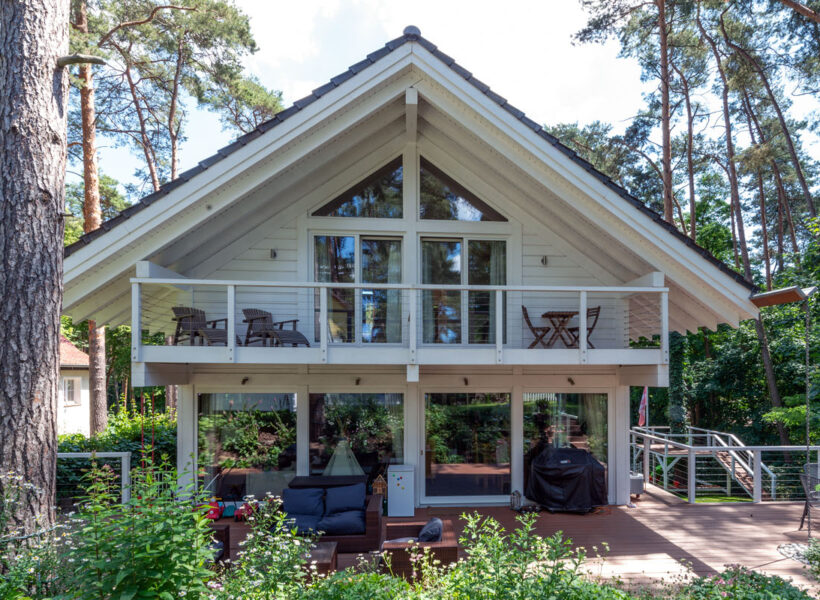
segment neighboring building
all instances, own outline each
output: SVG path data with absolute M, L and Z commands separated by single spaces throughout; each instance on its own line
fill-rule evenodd
M 88 437 L 90 430 L 89 356 L 71 343 L 66 337 L 60 335 L 60 386 L 58 396 L 57 424 L 58 434 L 75 433 L 81 433 Z
M 668 385 L 668 332 L 713 328 L 758 316 L 750 297 L 754 288 L 583 160 L 409 27 L 404 34 L 273 118 L 66 249 L 64 313 L 108 325 L 132 324 L 132 385 L 179 385 L 178 457 L 182 470 L 194 459 L 209 474 L 204 483 L 224 498 L 281 490 L 296 474 L 366 474 L 371 480 L 393 462 L 414 466 L 417 505 L 506 503 L 512 490 L 524 491 L 528 461 L 539 443 L 584 447 L 608 467 L 609 501 L 623 505 L 629 498 L 629 386 Z M 298 320 L 295 333 L 290 323 L 268 330 L 251 310 L 270 312 L 274 321 Z M 176 337 L 171 343 L 144 343 L 144 332 Z

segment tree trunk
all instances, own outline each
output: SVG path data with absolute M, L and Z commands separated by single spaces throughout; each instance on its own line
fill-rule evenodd
M 658 9 L 658 25 L 660 48 L 660 64 L 662 111 L 661 121 L 662 135 L 662 170 L 664 218 L 667 222 L 674 224 L 671 158 L 671 126 L 669 88 L 668 43 L 667 39 L 668 35 L 665 13 L 665 0 L 656 0 L 656 5 Z
M 0 261 L 0 423 L 0 463 L 3 471 L 12 471 L 43 491 L 39 494 L 27 494 L 11 507 L 11 523 L 26 532 L 54 523 L 56 460 L 56 411 L 59 375 L 59 343 L 62 291 L 64 187 L 66 158 L 66 117 L 68 86 L 68 74 L 55 66 L 57 58 L 68 53 L 69 2 L 60 0 L 5 1 L 0 4 L 0 30 L 4 39 L 0 61 Z M 0 479 L 0 498 L 6 490 L 4 480 Z
M 79 76 L 81 82 L 80 99 L 81 112 L 84 192 L 83 214 L 84 220 L 83 229 L 86 234 L 100 228 L 102 216 L 99 187 L 98 165 L 96 151 L 96 123 L 95 96 L 92 64 L 85 63 L 80 65 Z M 108 415 L 107 399 L 105 327 L 97 327 L 96 322 L 89 319 L 88 324 L 89 348 L 90 421 L 90 433 L 94 435 L 100 433 L 107 427 Z M 87 7 L 85 0 L 80 0 L 77 5 L 75 20 L 75 27 L 84 34 L 88 33 Z
M 675 69 L 679 76 L 683 87 L 684 97 L 687 116 L 687 170 L 689 190 L 690 228 L 689 234 L 691 239 L 695 240 L 697 235 L 696 220 L 696 197 L 694 167 L 693 151 L 694 137 L 694 116 L 692 108 L 688 81 L 679 69 Z
M 734 162 L 735 158 L 731 118 L 729 104 L 729 86 L 716 43 L 707 33 L 700 20 L 700 4 L 698 10 L 697 22 L 699 30 L 710 46 L 714 57 L 722 85 L 722 109 L 725 128 L 725 137 L 732 208 L 736 218 L 737 239 L 740 250 L 745 278 L 751 282 L 752 274 L 746 242 L 742 212 L 740 202 L 737 174 Z M 759 317 L 755 322 L 755 327 L 761 350 L 761 356 L 764 368 L 771 403 L 773 407 L 782 407 L 782 402 L 777 385 L 764 327 Z M 782 445 L 788 445 L 788 435 L 782 423 L 777 423 L 777 428 Z

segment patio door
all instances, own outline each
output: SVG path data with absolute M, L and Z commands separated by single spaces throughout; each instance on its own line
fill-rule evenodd
M 423 473 L 422 503 L 461 501 L 490 502 L 509 496 L 511 481 L 511 395 L 507 393 L 490 393 L 458 392 L 454 393 L 428 393 L 424 394 Z

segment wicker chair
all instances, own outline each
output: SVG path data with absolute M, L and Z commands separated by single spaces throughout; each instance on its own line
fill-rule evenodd
M 248 325 L 245 340 L 246 346 L 258 343 L 267 346 L 269 340 L 271 346 L 291 346 L 295 347 L 301 345 L 310 346 L 309 342 L 302 333 L 296 330 L 296 325 L 300 320 L 294 319 L 282 321 L 273 321 L 272 313 L 258 309 L 243 309 L 244 322 Z M 290 325 L 292 329 L 284 329 L 285 325 Z
M 809 516 L 809 511 L 813 509 L 820 508 L 820 490 L 817 489 L 820 484 L 820 479 L 818 476 L 818 467 L 817 463 L 809 463 L 804 465 L 803 472 L 800 476 L 801 483 L 803 487 L 806 498 L 799 529 L 803 529 L 806 517 Z
M 200 345 L 227 344 L 227 318 L 208 320 L 203 310 L 190 307 L 176 306 L 171 308 L 174 315 L 173 319 L 176 323 L 175 332 L 173 338 L 173 345 L 179 345 L 185 341 L 191 346 L 196 345 L 198 339 Z M 216 326 L 223 321 L 225 325 L 221 329 Z

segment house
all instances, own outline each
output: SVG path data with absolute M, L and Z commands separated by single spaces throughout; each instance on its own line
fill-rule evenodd
M 296 475 L 379 475 L 390 463 L 414 466 L 416 505 L 500 503 L 525 487 L 530 459 L 543 443 L 587 448 L 607 469 L 609 502 L 625 504 L 629 497 L 629 386 L 667 386 L 669 333 L 754 318 L 753 287 L 587 163 L 410 27 L 399 37 L 233 143 L 66 249 L 64 311 L 74 318 L 132 327 L 132 385 L 179 385 L 179 467 L 206 472 L 201 484 L 225 498 L 279 491 Z
M 89 356 L 78 348 L 64 336 L 60 335 L 60 386 L 58 392 L 57 423 L 58 434 L 81 433 L 87 437 L 90 431 Z

